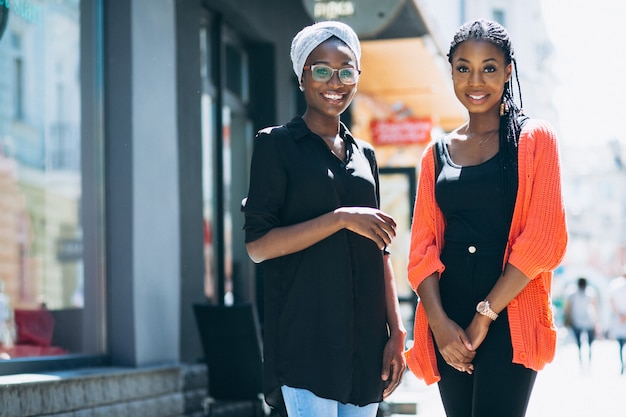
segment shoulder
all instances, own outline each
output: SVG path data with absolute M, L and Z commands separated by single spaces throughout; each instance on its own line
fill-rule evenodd
M 436 150 L 437 143 L 444 143 L 445 139 L 444 137 L 438 137 L 440 138 L 435 138 L 425 145 L 424 149 L 421 156 L 421 162 L 423 166 L 425 162 L 429 162 L 434 164 L 433 154 Z
M 522 128 L 519 141 L 520 151 L 521 153 L 525 149 L 531 153 L 542 153 L 546 152 L 549 153 L 558 152 L 558 142 L 555 130 L 551 124 L 547 120 L 530 118 L 527 119 Z
M 365 152 L 372 153 L 376 152 L 375 151 L 374 146 L 370 143 L 362 139 L 352 137 L 357 146 Z
M 289 135 L 289 131 L 286 125 L 278 125 L 276 126 L 272 126 L 266 127 L 258 131 L 256 135 L 256 140 L 264 140 L 266 141 L 275 138 L 285 137 Z
M 556 140 L 556 136 L 554 128 L 551 123 L 547 121 L 542 119 L 528 118 L 524 124 L 521 131 L 520 140 L 547 140 L 554 141 Z
M 366 157 L 369 162 L 372 169 L 377 169 L 378 165 L 375 152 L 373 145 L 366 141 L 357 138 L 353 138 L 353 140 L 356 145 L 356 147 L 361 154 Z
M 262 170 L 266 170 L 268 166 L 277 167 L 276 161 L 281 160 L 285 161 L 289 160 L 289 154 L 293 152 L 293 147 L 292 145 L 295 141 L 292 134 L 286 125 L 277 125 L 263 128 L 256 133 L 253 146 L 252 163 L 253 167 L 257 166 Z
M 256 135 L 256 139 L 266 140 L 290 138 L 294 140 L 305 136 L 310 132 L 302 118 L 299 116 L 294 118 L 285 124 L 266 127 L 258 131 Z
M 360 138 L 356 137 L 344 123 L 340 121 L 339 132 L 340 136 L 346 141 L 352 141 L 356 145 L 357 149 L 367 155 L 375 155 L 375 150 L 373 144 Z
M 375 158 L 375 149 L 373 145 L 369 142 L 362 139 L 354 136 L 342 122 L 340 128 L 340 133 L 344 140 L 344 141 L 351 142 L 355 145 L 357 150 L 361 153 L 365 155 L 369 158 Z

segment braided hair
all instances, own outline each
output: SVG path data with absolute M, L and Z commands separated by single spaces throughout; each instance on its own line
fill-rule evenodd
M 452 64 L 453 55 L 461 43 L 468 40 L 479 40 L 489 42 L 502 51 L 506 65 L 512 64 L 519 97 L 519 107 L 515 101 L 515 93 L 513 87 L 513 76 L 506 82 L 501 100 L 500 111 L 499 140 L 502 157 L 500 159 L 503 185 L 508 195 L 514 199 L 517 188 L 517 165 L 518 159 L 517 150 L 522 124 L 527 118 L 523 113 L 522 96 L 514 50 L 508 33 L 504 27 L 495 21 L 479 19 L 464 24 L 458 29 L 452 41 L 447 55 L 448 61 Z M 512 205 L 506 204 L 512 212 Z M 511 188 L 509 184 L 516 184 Z

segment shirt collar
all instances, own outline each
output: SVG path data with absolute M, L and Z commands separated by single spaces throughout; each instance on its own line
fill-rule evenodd
M 308 127 L 304 121 L 301 116 L 295 116 L 287 125 L 288 129 L 292 134 L 293 138 L 296 142 L 312 135 L 313 133 Z M 349 130 L 342 121 L 340 123 L 340 130 L 339 135 L 345 140 L 358 147 L 358 144 Z

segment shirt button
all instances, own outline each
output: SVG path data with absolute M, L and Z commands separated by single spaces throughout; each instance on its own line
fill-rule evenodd
M 468 250 L 468 252 L 472 254 L 476 253 L 477 249 L 474 245 L 470 245 L 467 250 Z

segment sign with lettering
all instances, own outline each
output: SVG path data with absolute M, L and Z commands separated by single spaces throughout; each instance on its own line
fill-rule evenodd
M 336 20 L 341 21 L 351 26 L 359 36 L 364 37 L 374 36 L 388 26 L 396 17 L 402 8 L 406 0 L 302 0 L 306 11 L 315 22 L 327 20 Z
M 395 145 L 424 143 L 430 141 L 430 135 L 433 125 L 431 118 L 421 118 L 409 116 L 399 119 L 394 118 L 386 120 L 372 120 L 370 126 L 373 143 L 377 145 Z

